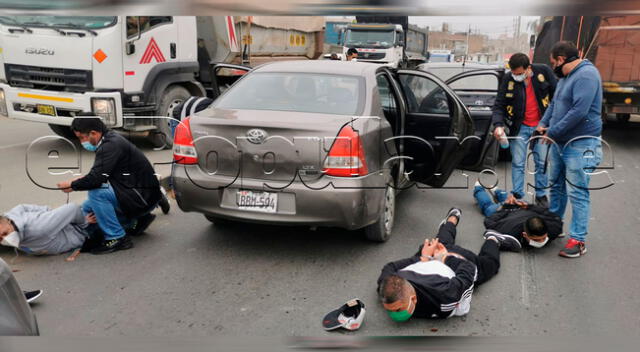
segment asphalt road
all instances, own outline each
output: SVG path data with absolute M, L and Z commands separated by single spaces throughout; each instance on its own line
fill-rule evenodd
M 134 249 L 103 256 L 81 254 L 75 262 L 65 262 L 65 256 L 31 257 L 1 248 L 0 256 L 11 265 L 23 289 L 44 288 L 45 294 L 34 308 L 43 336 L 168 336 L 257 335 L 262 336 L 343 334 L 325 332 L 320 325 L 323 315 L 353 297 L 360 297 L 367 305 L 365 324 L 356 335 L 600 335 L 640 333 L 640 306 L 636 297 L 640 287 L 640 234 L 638 228 L 640 221 L 640 119 L 634 119 L 629 125 L 610 125 L 604 135 L 613 153 L 605 151 L 605 164 L 615 160 L 614 169 L 607 172 L 616 185 L 592 193 L 593 206 L 587 256 L 572 261 L 556 255 L 565 241 L 560 239 L 543 250 L 503 254 L 501 271 L 495 278 L 476 290 L 469 316 L 438 321 L 417 320 L 402 324 L 391 321 L 377 302 L 375 282 L 381 268 L 386 262 L 412 255 L 422 240 L 435 232 L 437 225 L 452 204 L 461 207 L 464 213 L 459 228 L 458 243 L 476 251 L 482 245 L 482 216 L 475 207 L 470 189 L 407 190 L 399 196 L 394 236 L 385 244 L 368 243 L 360 234 L 337 229 L 317 229 L 238 224 L 222 228 L 215 227 L 199 214 L 181 212 L 173 201 L 170 215 L 159 215 L 144 237 L 136 239 Z M 39 137 L 51 134 L 46 125 L 4 119 L 0 120 L 0 212 L 21 203 L 44 204 L 55 207 L 68 201 L 63 193 L 36 186 L 51 187 L 58 181 L 71 176 L 47 176 L 47 166 L 71 166 L 75 162 L 65 144 L 35 145 L 25 158 L 29 143 Z M 153 162 L 171 161 L 170 151 L 153 151 L 144 141 L 136 140 Z M 81 152 L 85 173 L 91 165 L 91 153 Z M 71 193 L 70 202 L 81 202 L 87 193 Z M 459 173 L 449 184 L 467 183 Z M 168 166 L 158 166 L 158 172 L 167 175 Z M 606 174 L 593 183 L 606 184 Z M 473 184 L 474 173 L 468 173 Z

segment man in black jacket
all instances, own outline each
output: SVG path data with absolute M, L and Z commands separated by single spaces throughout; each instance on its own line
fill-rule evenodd
M 159 182 L 151 164 L 141 151 L 119 134 L 106 128 L 99 117 L 75 117 L 72 123 L 71 128 L 85 149 L 96 153 L 95 161 L 89 173 L 78 179 L 59 183 L 58 187 L 66 193 L 74 191 L 88 191 L 88 198 L 83 205 L 84 213 L 94 213 L 100 228 L 104 233 L 105 237 L 101 245 L 91 252 L 98 254 L 107 253 L 119 250 L 132 248 L 133 244 L 126 234 L 124 226 L 129 227 L 133 222 L 133 234 L 139 234 L 156 218 L 151 212 L 162 198 Z
M 500 249 L 509 249 L 517 245 L 510 239 L 499 234 L 487 235 L 478 255 L 455 244 L 456 228 L 461 216 L 461 211 L 453 207 L 441 224 L 436 239 L 432 240 L 427 239 L 414 256 L 385 264 L 378 280 L 378 292 L 384 308 L 394 321 L 407 321 L 410 317 L 423 318 L 445 318 L 466 315 L 469 311 L 474 285 L 481 285 L 497 274 L 500 266 Z
M 492 195 L 482 186 L 478 182 L 474 189 L 474 195 L 481 210 L 485 216 L 484 224 L 488 233 L 498 233 L 504 236 L 510 236 L 517 240 L 519 247 L 524 246 L 540 248 L 561 235 L 563 228 L 563 223 L 560 217 L 546 208 L 536 205 L 532 205 L 517 199 L 512 195 L 500 190 L 492 190 L 499 203 L 495 202 Z
M 511 137 L 518 137 L 509 139 L 512 158 L 512 192 L 516 198 L 520 199 L 525 196 L 525 162 L 527 158 L 527 146 L 537 127 L 554 94 L 557 81 L 555 74 L 546 64 L 531 64 L 527 55 L 523 53 L 515 53 L 509 60 L 510 71 L 505 74 L 500 85 L 493 108 L 492 122 L 494 126 L 494 135 L 498 140 L 504 133 Z M 548 186 L 548 178 L 544 170 L 545 159 L 547 152 L 547 146 L 541 143 L 532 142 L 536 169 L 535 180 L 536 205 L 548 206 L 547 190 Z

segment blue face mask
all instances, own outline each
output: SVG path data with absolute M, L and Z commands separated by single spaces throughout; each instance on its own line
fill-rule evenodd
M 97 146 L 92 145 L 89 141 L 84 141 L 86 142 L 82 142 L 82 144 L 83 148 L 91 152 L 95 152 L 97 150 Z

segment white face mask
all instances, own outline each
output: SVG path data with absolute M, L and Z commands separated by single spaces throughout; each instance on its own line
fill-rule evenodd
M 512 75 L 513 79 L 517 82 L 521 82 L 525 81 L 526 77 L 527 77 L 527 73 L 526 72 L 520 75 Z
M 549 238 L 550 237 L 546 236 L 544 241 L 540 242 L 534 241 L 530 239 L 528 240 L 529 245 L 535 248 L 541 248 L 546 245 L 549 240 Z
M 11 247 L 19 248 L 20 239 L 18 234 L 15 230 L 3 238 L 0 244 Z

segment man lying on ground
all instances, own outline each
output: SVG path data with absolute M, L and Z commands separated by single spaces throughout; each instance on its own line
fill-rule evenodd
M 54 255 L 64 253 L 82 247 L 85 241 L 89 236 L 89 224 L 95 224 L 96 220 L 93 214 L 83 215 L 82 209 L 78 205 L 71 203 L 59 207 L 53 210 L 46 206 L 22 204 L 15 207 L 5 214 L 0 216 L 0 237 L 2 245 L 16 248 L 29 254 L 38 255 Z
M 484 225 L 488 232 L 497 232 L 505 236 L 511 236 L 518 242 L 520 251 L 522 245 L 537 248 L 541 248 L 562 234 L 563 223 L 561 218 L 546 208 L 541 206 L 529 204 L 521 200 L 517 200 L 513 195 L 499 189 L 486 190 L 481 184 L 476 183 L 473 193 L 479 207 L 485 217 Z
M 407 321 L 410 317 L 423 318 L 445 318 L 465 315 L 469 312 L 474 286 L 483 284 L 497 274 L 500 266 L 500 249 L 511 250 L 519 245 L 511 238 L 497 234 L 485 235 L 485 241 L 478 255 L 455 244 L 456 228 L 461 216 L 461 211 L 453 207 L 441 224 L 436 239 L 427 239 L 414 256 L 386 264 L 378 280 L 378 292 L 384 308 L 394 321 Z

